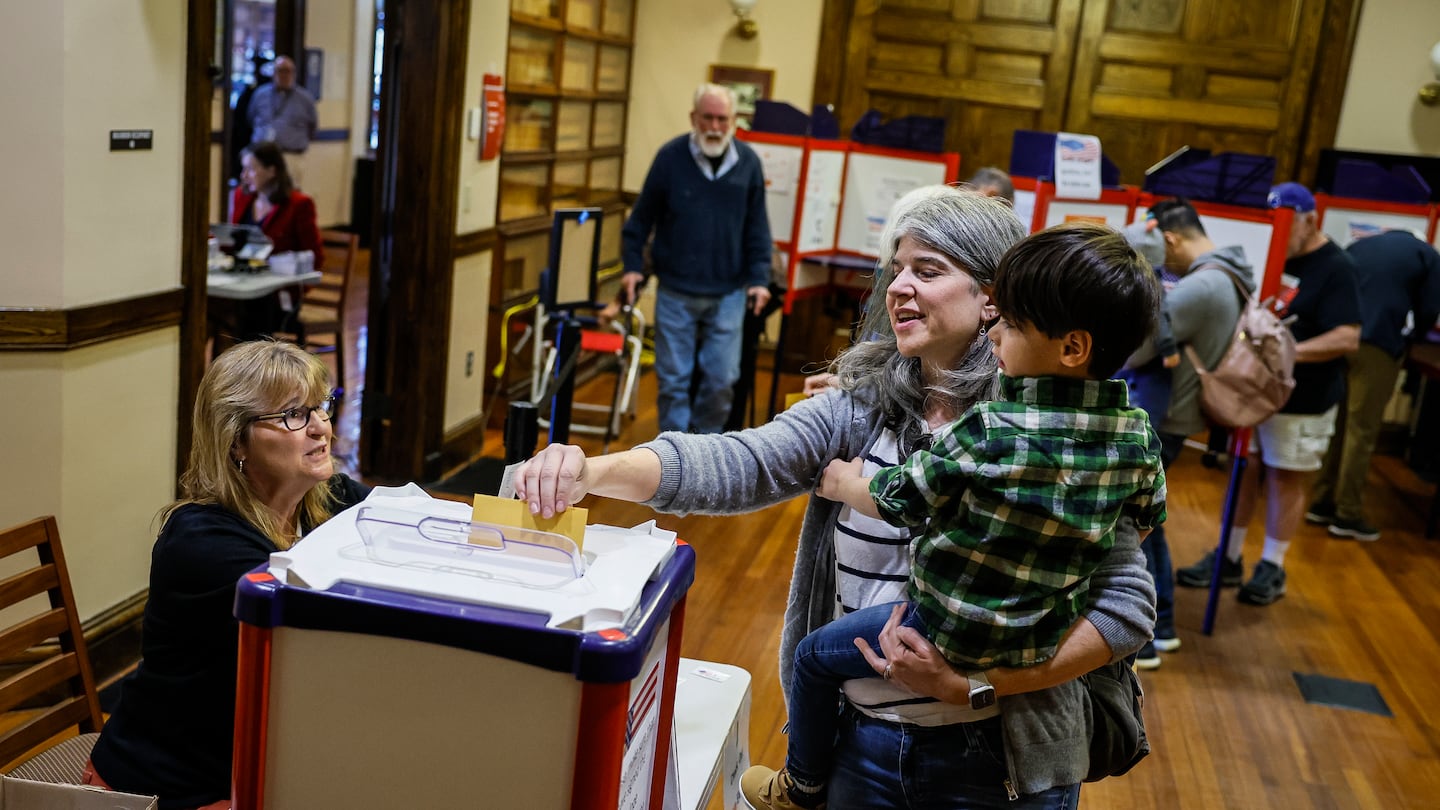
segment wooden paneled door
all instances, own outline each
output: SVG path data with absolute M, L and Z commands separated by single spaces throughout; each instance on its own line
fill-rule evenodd
M 1012 132 L 1016 129 L 1061 129 L 1083 0 L 827 0 L 814 103 L 835 103 L 843 133 L 869 109 L 879 110 L 887 119 L 909 115 L 939 116 L 947 120 L 945 149 L 961 153 L 967 167 L 977 167 L 971 156 L 1007 166 Z
M 852 124 L 868 109 L 877 109 L 885 116 L 932 115 L 947 119 L 946 148 L 963 154 L 963 174 L 983 164 L 1007 166 L 1014 129 L 1065 130 L 1099 135 L 1107 155 L 1120 166 L 1122 181 L 1140 185 L 1145 169 L 1180 146 L 1274 155 L 1279 179 L 1305 178 L 1320 148 L 1332 142 L 1361 0 L 882 0 L 827 0 L 814 102 L 833 102 L 843 128 Z

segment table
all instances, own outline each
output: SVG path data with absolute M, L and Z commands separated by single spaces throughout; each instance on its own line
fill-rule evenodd
M 289 275 L 266 270 L 258 272 L 211 271 L 207 275 L 207 318 L 212 339 L 212 357 L 217 356 L 234 343 L 262 336 L 282 320 L 281 307 L 273 297 L 276 292 L 318 282 L 324 275 L 318 271 Z M 298 294 L 291 307 L 298 312 Z
M 209 272 L 207 276 L 207 295 L 211 298 L 217 298 L 229 300 L 254 300 L 291 286 L 317 283 L 321 279 L 323 274 L 317 271 L 292 275 L 283 275 L 266 270 L 258 272 L 233 272 L 229 271 Z
M 679 667 L 674 711 L 673 762 L 678 785 L 679 810 L 704 810 L 717 787 L 721 790 L 726 810 L 737 810 L 744 807 L 738 788 L 739 775 L 749 766 L 748 730 L 751 696 L 749 672 L 736 666 L 690 659 L 681 657 Z

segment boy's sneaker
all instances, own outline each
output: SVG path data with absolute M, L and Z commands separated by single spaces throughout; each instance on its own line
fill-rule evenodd
M 806 797 L 806 793 L 796 788 L 794 781 L 785 769 L 778 771 L 762 766 L 751 766 L 740 776 L 740 791 L 745 804 L 752 810 L 824 810 L 825 806 L 823 799 L 819 799 L 813 804 L 803 804 L 793 800 L 792 796 Z
M 1178 584 L 1188 587 L 1209 587 L 1215 559 L 1215 551 L 1210 551 L 1199 561 L 1191 565 L 1176 570 L 1175 580 Z M 1238 560 L 1232 561 L 1227 558 L 1222 566 L 1221 583 L 1222 587 L 1235 587 L 1241 584 L 1243 577 L 1243 563 Z
M 1157 650 L 1164 652 L 1172 652 L 1180 648 L 1181 642 L 1179 638 L 1175 636 L 1162 637 L 1157 635 L 1150 644 Z
M 1252 578 L 1241 587 L 1237 597 L 1240 602 L 1255 605 L 1269 605 L 1284 596 L 1286 576 L 1283 568 L 1267 560 L 1261 560 L 1255 567 Z
M 1304 514 L 1304 518 L 1307 523 L 1318 525 L 1329 525 L 1337 521 L 1333 504 L 1323 503 L 1318 503 L 1310 506 Z
M 1340 519 L 1336 518 L 1329 526 L 1327 530 L 1329 535 L 1336 538 L 1349 539 L 1364 541 L 1374 541 L 1379 539 L 1380 535 L 1379 530 L 1362 519 Z
M 1157 651 L 1153 643 L 1147 643 L 1137 654 L 1134 663 L 1135 668 L 1139 670 L 1154 670 L 1159 668 L 1161 664 L 1161 660 Z

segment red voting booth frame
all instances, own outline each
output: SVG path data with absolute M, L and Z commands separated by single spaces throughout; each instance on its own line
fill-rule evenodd
M 1423 234 L 1426 241 L 1434 245 L 1440 235 L 1440 206 L 1434 203 L 1412 204 L 1370 200 L 1346 197 L 1338 197 L 1323 193 L 1316 193 L 1315 197 L 1322 227 L 1326 216 L 1331 209 L 1417 217 L 1425 220 L 1426 224 Z
M 828 283 L 799 288 L 797 284 L 797 271 L 802 261 L 808 258 L 850 257 L 875 260 L 877 255 L 840 246 L 840 232 L 845 219 L 845 204 L 844 190 L 851 168 L 851 157 L 857 155 L 891 158 L 925 164 L 935 164 L 943 169 L 943 183 L 958 182 L 960 159 L 959 153 L 931 153 L 866 145 L 851 142 L 743 131 L 739 136 L 745 142 L 791 147 L 801 149 L 799 170 L 789 233 L 771 235 L 775 246 L 784 252 L 786 259 L 787 289 L 783 313 L 790 315 L 795 301 L 827 293 L 836 283 L 833 268 Z M 827 235 L 827 246 L 812 250 L 797 249 L 801 239 L 812 154 L 827 153 L 842 153 L 844 165 L 841 171 L 839 209 L 835 217 L 834 228 Z

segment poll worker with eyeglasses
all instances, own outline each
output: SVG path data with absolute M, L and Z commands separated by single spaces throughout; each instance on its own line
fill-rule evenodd
M 85 771 L 86 784 L 160 797 L 160 810 L 225 808 L 230 806 L 232 744 L 236 686 L 238 623 L 232 613 L 237 580 L 335 514 L 363 500 L 369 489 L 334 470 L 331 380 L 323 361 L 289 343 L 264 340 L 238 344 L 220 355 L 203 376 L 195 403 L 189 464 L 180 479 L 182 498 L 161 511 L 162 526 L 153 550 L 143 629 L 142 662 L 122 684 L 119 701 L 93 750 Z

